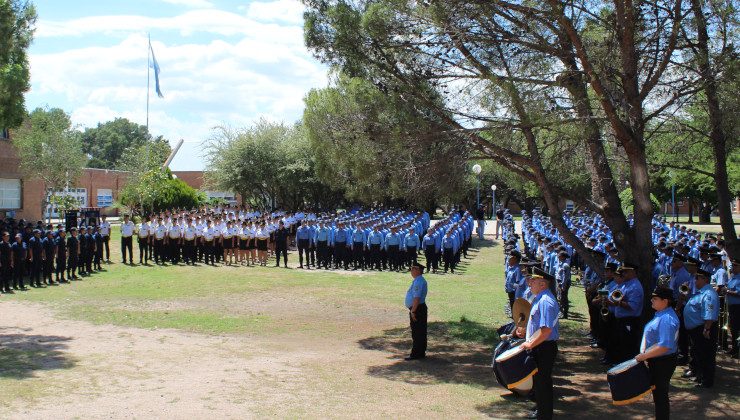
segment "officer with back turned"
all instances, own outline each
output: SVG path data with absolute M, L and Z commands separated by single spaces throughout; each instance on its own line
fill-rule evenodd
M 690 297 L 684 308 L 684 321 L 690 341 L 690 370 L 685 373 L 683 377 L 694 378 L 698 387 L 711 388 L 714 383 L 718 332 L 719 298 L 713 287 L 709 283 L 711 274 L 698 268 L 696 278 L 696 294 Z

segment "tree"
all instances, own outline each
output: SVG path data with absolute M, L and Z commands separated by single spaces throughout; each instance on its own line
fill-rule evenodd
M 183 181 L 174 177 L 169 169 L 160 167 L 148 171 L 133 179 L 129 179 L 119 194 L 119 204 L 129 209 L 134 214 L 145 214 L 151 212 L 157 212 L 169 209 L 178 208 L 192 209 L 198 207 L 206 202 L 206 198 L 204 194 L 196 190 Z
M 332 191 L 315 178 L 314 165 L 315 161 L 304 132 L 300 125 L 289 126 L 284 124 L 261 120 L 251 127 L 242 129 L 234 129 L 227 127 L 220 127 L 215 130 L 206 148 L 208 163 L 206 174 L 207 182 L 219 188 L 239 193 L 248 204 L 260 208 L 275 208 L 298 209 L 306 205 L 319 206 L 331 206 L 340 200 L 342 195 Z
M 42 215 L 48 204 L 46 197 L 53 199 L 59 191 L 74 183 L 81 173 L 86 159 L 75 131 L 72 129 L 70 117 L 62 110 L 58 108 L 44 109 L 38 108 L 33 111 L 16 131 L 13 139 L 13 143 L 20 158 L 20 167 L 26 177 L 43 181 L 46 192 L 42 201 Z
M 317 58 L 353 76 L 361 77 L 419 108 L 421 114 L 442 122 L 448 131 L 457 132 L 460 142 L 539 188 L 554 223 L 565 239 L 594 267 L 602 266 L 565 225 L 558 204 L 565 197 L 599 213 L 613 232 L 616 245 L 626 262 L 637 265 L 646 288 L 653 262 L 651 237 L 653 209 L 650 197 L 650 179 L 645 149 L 653 122 L 681 108 L 682 101 L 697 92 L 697 77 L 685 77 L 681 57 L 688 46 L 678 41 L 689 6 L 681 1 L 593 2 L 589 1 L 561 2 L 554 0 L 526 2 L 489 1 L 399 2 L 392 0 L 374 0 L 357 4 L 345 1 L 305 0 L 308 9 L 305 15 L 305 41 Z M 623 157 L 624 181 L 630 184 L 634 198 L 634 224 L 629 224 L 620 203 L 618 178 L 609 158 Z M 577 170 L 587 177 L 591 194 L 581 195 L 557 183 L 562 174 Z M 580 166 L 548 166 L 542 155 L 561 151 L 565 157 L 568 150 L 583 152 Z
M 26 51 L 32 42 L 35 22 L 37 17 L 35 7 L 30 2 L 17 0 L 0 0 L 0 129 L 18 127 L 22 122 L 26 114 L 24 95 L 30 88 L 30 78 L 29 65 Z
M 80 135 L 83 146 L 83 151 L 91 156 L 87 167 L 106 169 L 123 169 L 122 157 L 134 153 L 141 153 L 137 159 L 141 159 L 148 154 L 147 146 L 153 149 L 161 149 L 165 144 L 169 147 L 168 142 L 162 136 L 152 137 L 146 126 L 132 122 L 125 118 L 118 118 L 105 123 L 99 123 L 96 127 L 88 128 Z

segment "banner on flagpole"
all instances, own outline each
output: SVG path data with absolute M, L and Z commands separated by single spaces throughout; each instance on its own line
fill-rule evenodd
M 151 57 L 150 67 L 154 69 L 155 86 L 155 90 L 159 98 L 163 98 L 163 95 L 161 91 L 160 86 L 159 76 L 160 68 L 155 57 L 151 42 L 149 42 Z

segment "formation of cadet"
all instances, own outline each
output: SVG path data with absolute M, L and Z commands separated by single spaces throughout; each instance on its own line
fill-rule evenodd
M 453 272 L 461 257 L 467 256 L 474 227 L 474 219 L 468 211 L 456 211 L 431 227 L 428 213 L 383 209 L 368 210 L 360 209 L 340 213 L 276 212 L 264 214 L 241 207 L 218 207 L 184 211 L 169 211 L 145 217 L 136 225 L 126 215 L 121 224 L 122 258 L 133 264 L 132 238 L 136 236 L 139 247 L 139 264 L 147 264 L 150 259 L 159 264 L 184 262 L 191 265 L 197 262 L 267 266 L 267 259 L 274 255 L 277 267 L 281 260 L 287 268 L 288 250 L 295 246 L 298 252 L 299 268 L 359 270 L 401 270 L 409 267 L 424 252 L 427 271 L 448 270 Z
M 511 302 L 520 297 L 533 299 L 526 281 L 532 264 L 554 278 L 552 290 L 559 303 L 561 318 L 567 318 L 572 271 L 579 274 L 589 308 L 591 348 L 604 349 L 603 365 L 611 366 L 641 354 L 645 324 L 653 312 L 645 304 L 644 290 L 655 290 L 661 300 L 667 290 L 671 292 L 670 304 L 677 319 L 675 351 L 670 352 L 677 365 L 688 365 L 682 377 L 695 381 L 697 386 L 708 388 L 714 386 L 717 349 L 725 349 L 731 357 L 738 358 L 738 328 L 740 324 L 740 262 L 728 258 L 721 235 L 701 235 L 696 231 L 656 217 L 653 221 L 653 241 L 655 248 L 655 260 L 650 279 L 638 279 L 637 268 L 622 262 L 612 239 L 612 233 L 598 215 L 582 213 L 563 215 L 564 223 L 583 243 L 596 259 L 606 263 L 598 270 L 590 267 L 564 239 L 548 218 L 536 210 L 530 215 L 523 212 L 521 238 L 514 230 L 511 215 L 505 211 L 503 235 L 507 260 L 504 286 Z M 729 333 L 728 344 L 720 337 L 723 325 Z
M 0 222 L 0 289 L 8 294 L 15 290 L 27 290 L 26 286 L 37 287 L 68 282 L 101 270 L 105 255 L 106 243 L 109 238 L 110 226 L 85 227 L 72 227 L 68 233 L 60 224 L 55 227 L 38 222 L 35 224 L 21 220 L 17 221 L 10 219 Z

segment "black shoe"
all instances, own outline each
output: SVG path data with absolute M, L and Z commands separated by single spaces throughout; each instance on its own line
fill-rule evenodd
M 691 378 L 695 377 L 695 373 L 694 375 L 693 371 L 690 370 L 685 372 L 680 376 L 683 378 Z
M 534 410 L 534 411 L 527 413 L 524 417 L 524 418 L 529 419 L 536 419 L 538 418 L 538 414 L 537 410 Z
M 424 359 L 426 357 L 422 355 L 423 356 L 409 356 L 404 358 L 405 361 L 409 361 L 416 360 Z

